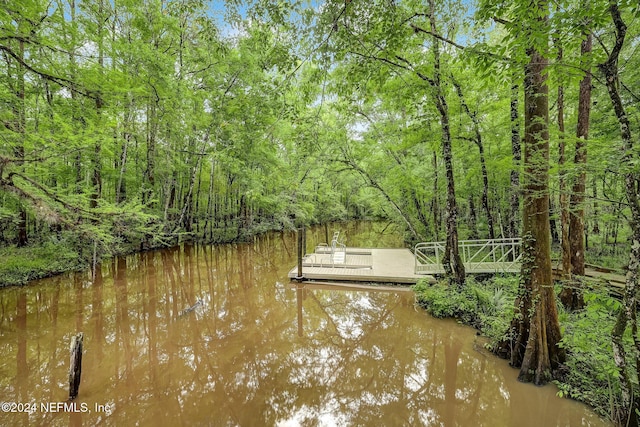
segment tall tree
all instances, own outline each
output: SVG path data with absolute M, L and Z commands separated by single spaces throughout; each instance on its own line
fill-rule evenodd
M 519 234 L 519 222 L 518 218 L 520 215 L 520 177 L 521 157 L 522 153 L 521 146 L 520 123 L 519 110 L 519 99 L 520 85 L 512 82 L 510 94 L 510 116 L 511 138 L 511 145 L 512 159 L 514 164 L 510 173 L 510 204 L 508 234 L 509 237 L 517 237 Z
M 592 82 L 590 62 L 591 62 L 592 38 L 591 23 L 587 18 L 583 24 L 583 38 L 580 51 L 585 73 L 579 85 L 578 119 L 574 163 L 578 169 L 578 173 L 573 184 L 569 205 L 569 250 L 571 262 L 572 274 L 571 286 L 566 286 L 561 293 L 560 297 L 564 305 L 571 309 L 581 309 L 584 305 L 584 300 L 579 286 L 581 278 L 585 273 L 585 214 L 584 206 L 586 186 L 587 145 L 589 129 L 591 102 L 591 90 Z M 581 2 L 584 9 L 589 10 L 589 0 L 585 0 Z
M 617 0 L 610 0 L 608 10 L 614 26 L 615 36 L 613 48 L 610 49 L 607 59 L 598 67 L 604 76 L 607 89 L 615 115 L 619 125 L 622 144 L 622 162 L 626 196 L 631 212 L 629 223 L 631 228 L 631 241 L 623 301 L 623 305 L 619 310 L 612 335 L 614 359 L 619 371 L 622 395 L 622 404 L 617 413 L 617 421 L 623 425 L 638 425 L 640 410 L 640 398 L 637 385 L 629 372 L 628 358 L 623 339 L 626 330 L 630 328 L 634 346 L 635 360 L 635 372 L 640 374 L 640 336 L 638 332 L 637 313 L 637 291 L 640 272 L 640 189 L 639 169 L 640 156 L 635 145 L 628 113 L 620 93 L 621 87 L 619 64 L 619 58 L 627 37 L 627 26 L 623 19 Z
M 566 150 L 565 125 L 565 112 L 564 108 L 565 100 L 565 93 L 564 82 L 559 77 L 557 93 L 557 102 L 558 146 L 559 184 L 559 201 L 561 220 L 561 235 L 562 279 L 566 281 L 570 280 L 571 276 L 571 261 L 569 231 L 569 195 L 567 189 Z M 561 63 L 563 59 L 563 48 L 558 38 L 554 38 L 554 42 L 558 51 L 557 56 L 558 63 Z
M 495 239 L 495 235 L 493 219 L 489 203 L 489 183 L 488 174 L 485 157 L 485 151 L 480 130 L 480 122 L 477 111 L 472 112 L 465 100 L 461 84 L 452 76 L 452 82 L 460 99 L 462 108 L 473 123 L 473 137 L 471 138 L 478 148 L 482 175 L 483 189 L 481 197 L 482 207 L 486 217 L 490 239 Z
M 25 72 L 25 42 L 29 40 L 30 31 L 37 29 L 33 21 L 21 16 L 8 8 L 12 20 L 8 27 L 16 32 L 12 35 L 8 35 L 3 41 L 7 45 L 1 46 L 6 66 L 7 80 L 10 96 L 8 103 L 11 107 L 12 117 L 10 121 L 6 121 L 4 125 L 11 133 L 12 154 L 19 171 L 24 171 L 26 127 Z M 27 211 L 23 201 L 19 200 L 16 218 L 17 236 L 16 243 L 19 247 L 27 245 L 28 241 L 27 222 Z
M 447 194 L 445 214 L 446 236 L 445 252 L 442 261 L 446 275 L 459 287 L 463 286 L 465 281 L 465 269 L 459 252 L 457 220 L 458 212 L 455 190 L 455 183 L 452 160 L 452 143 L 450 127 L 448 106 L 443 87 L 440 58 L 440 42 L 436 25 L 436 13 L 434 0 L 429 0 L 429 24 L 432 37 L 432 53 L 434 61 L 434 77 L 426 79 L 432 87 L 434 100 L 440 117 L 443 158 L 445 165 L 445 172 L 447 180 Z
M 525 64 L 524 83 L 524 103 L 525 115 L 524 138 L 523 234 L 523 259 L 519 295 L 515 303 L 516 314 L 511 325 L 510 340 L 502 345 L 510 356 L 512 365 L 520 368 L 519 380 L 540 385 L 551 380 L 554 372 L 565 360 L 565 352 L 558 346 L 561 336 L 551 272 L 551 259 L 549 209 L 549 118 L 547 78 L 549 25 L 548 20 L 548 3 L 543 0 L 518 3 L 511 9 L 514 14 L 508 24 L 512 37 L 523 45 L 529 63 Z M 488 4 L 484 6 L 492 12 L 496 4 Z

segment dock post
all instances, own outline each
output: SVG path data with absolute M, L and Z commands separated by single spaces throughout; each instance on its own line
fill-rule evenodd
M 81 332 L 72 338 L 70 350 L 70 360 L 69 383 L 69 400 L 73 400 L 77 397 L 80 383 L 83 347 L 83 333 Z
M 301 281 L 304 279 L 302 267 L 304 253 L 303 242 L 304 227 L 299 227 L 297 231 L 297 242 L 298 248 L 297 255 L 298 255 L 297 274 L 294 280 Z
M 307 236 L 306 227 L 303 227 L 303 257 L 305 253 L 306 255 L 307 245 Z

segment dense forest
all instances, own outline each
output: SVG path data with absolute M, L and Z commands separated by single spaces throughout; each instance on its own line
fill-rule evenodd
M 569 310 L 581 310 L 585 304 L 580 282 L 587 262 L 626 271 L 626 286 L 612 335 L 621 404 L 613 418 L 637 422 L 640 338 L 635 312 L 640 252 L 640 10 L 637 0 L 395 1 L 251 1 L 151 0 L 145 1 L 5 0 L 0 11 L 0 255 L 4 260 L 0 280 L 6 284 L 89 265 L 116 254 L 195 241 L 210 243 L 243 240 L 259 232 L 354 218 L 387 218 L 404 226 L 407 242 L 446 240 L 445 268 L 450 285 L 463 289 L 466 277 L 457 249 L 459 239 L 522 237 L 526 256 L 511 337 L 502 348 L 515 366 L 522 366 L 520 379 L 541 384 L 551 379 L 564 359 L 550 264 L 558 264 L 565 284 L 558 297 Z

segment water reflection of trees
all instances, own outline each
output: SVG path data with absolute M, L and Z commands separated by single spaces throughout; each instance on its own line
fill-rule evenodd
M 411 293 L 356 292 L 292 289 L 280 283 L 293 263 L 293 235 L 269 234 L 252 243 L 214 247 L 188 246 L 116 259 L 102 267 L 93 278 L 90 274 L 67 275 L 30 288 L 0 293 L 0 350 L 13 358 L 3 360 L 1 390 L 5 400 L 65 401 L 69 336 L 79 329 L 85 332 L 85 358 L 79 402 L 115 405 L 108 423 L 120 425 L 139 420 L 140 425 L 272 425 L 291 419 L 303 424 L 329 423 L 367 425 L 479 425 L 491 418 L 493 425 L 508 425 L 530 405 L 533 412 L 557 412 L 556 400 L 547 402 L 549 393 L 538 393 L 536 388 L 525 395 L 496 368 L 495 360 L 476 351 L 467 343 L 474 338 L 469 330 L 451 322 L 435 321 L 414 308 Z M 18 421 L 17 425 L 35 422 L 56 425 L 72 422 L 68 414 L 35 414 Z M 84 424 L 104 422 L 105 414 L 81 414 Z M 531 421 L 555 425 L 560 418 L 543 418 L 532 412 Z M 180 313 L 199 299 L 205 302 L 188 313 Z M 0 425 L 17 423 L 5 415 L 0 415 Z

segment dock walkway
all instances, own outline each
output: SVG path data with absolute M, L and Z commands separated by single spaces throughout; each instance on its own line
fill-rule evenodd
M 424 278 L 435 280 L 432 276 L 414 273 L 415 257 L 409 249 L 365 248 L 346 248 L 346 259 L 344 264 L 331 266 L 323 263 L 324 259 L 327 255 L 323 253 L 317 253 L 306 255 L 303 261 L 303 275 L 305 279 L 332 281 L 369 282 L 384 283 L 394 283 L 413 284 Z M 288 273 L 288 278 L 297 278 L 297 266 Z

